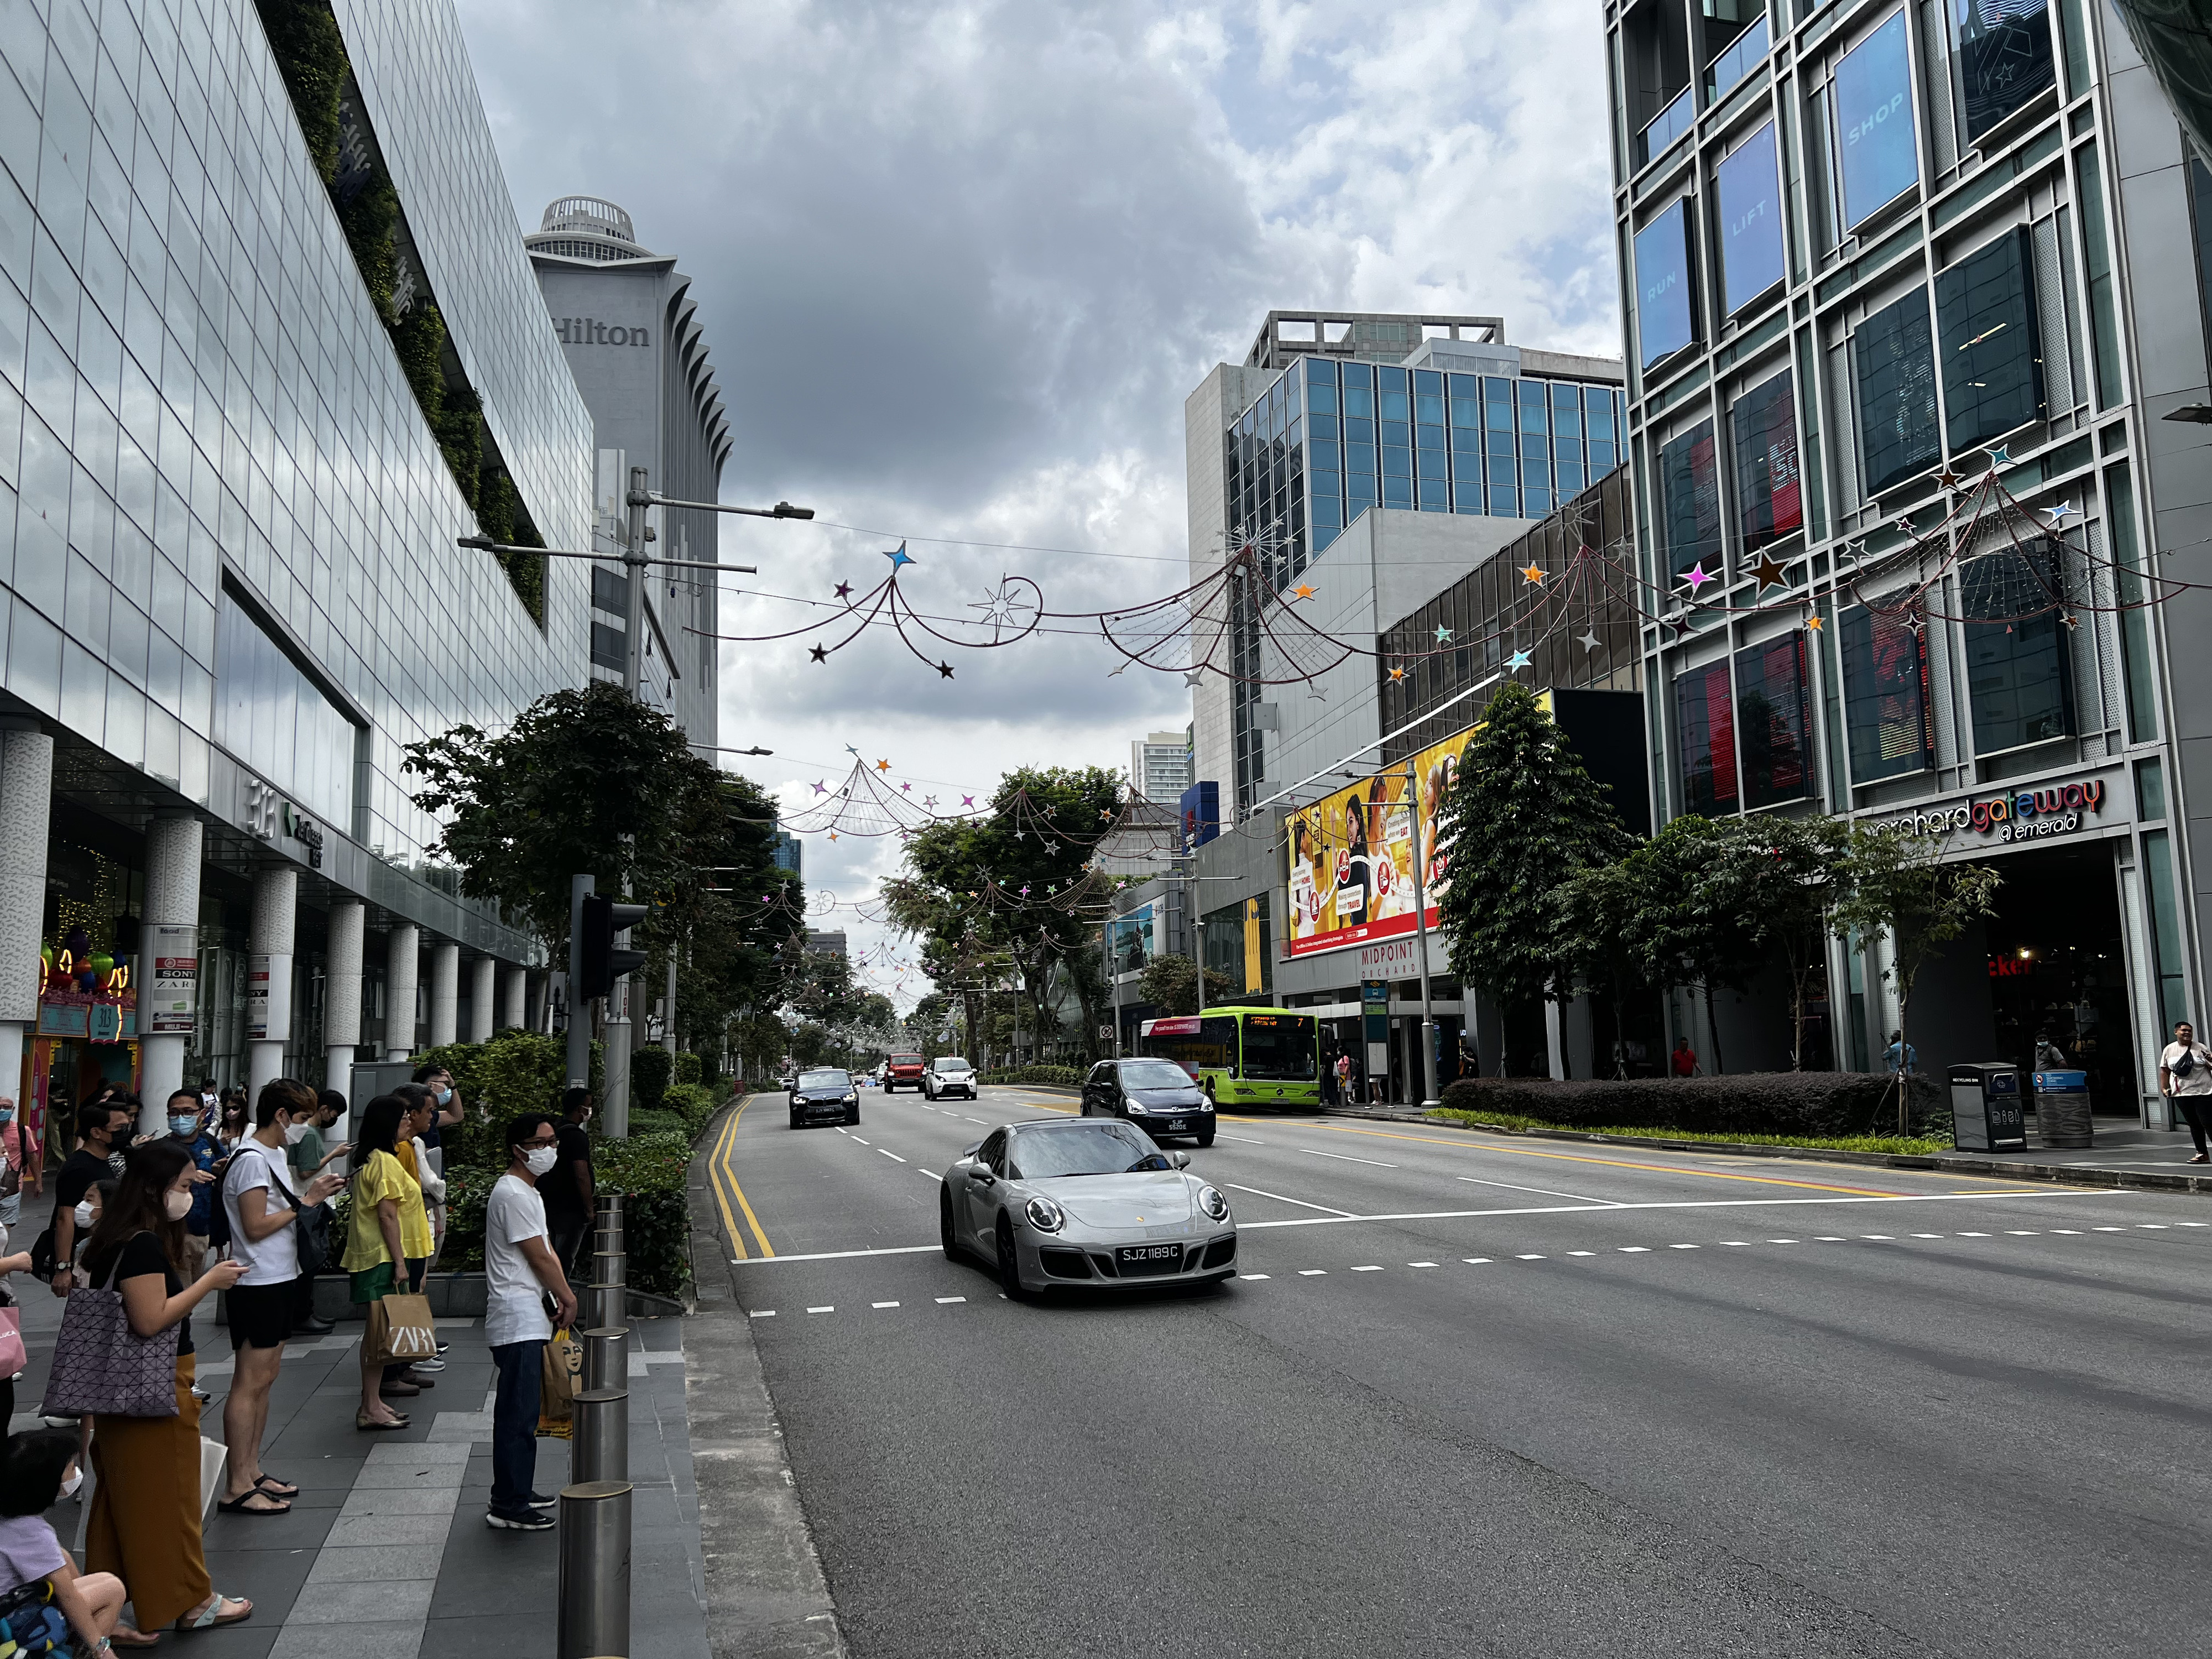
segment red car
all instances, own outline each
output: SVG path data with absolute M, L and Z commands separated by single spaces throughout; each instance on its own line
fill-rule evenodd
M 921 1090 L 926 1061 L 925 1056 L 918 1053 L 889 1054 L 886 1060 L 883 1085 L 884 1092 L 888 1093 L 902 1085 Z

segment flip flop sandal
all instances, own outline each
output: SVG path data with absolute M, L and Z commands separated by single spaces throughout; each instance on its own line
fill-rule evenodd
M 258 1486 L 235 1499 L 219 1501 L 216 1507 L 219 1513 L 258 1516 L 273 1516 L 289 1514 L 293 1507 L 289 1502 L 279 1500 L 271 1493 Z M 266 1504 L 281 1504 L 281 1507 L 248 1507 L 256 1498 Z
M 252 1610 L 251 1603 L 224 1597 L 218 1594 L 213 1596 L 208 1604 L 196 1613 L 180 1617 L 174 1627 L 179 1633 L 236 1624 L 250 1617 Z M 224 1616 L 221 1611 L 226 1605 L 242 1607 L 240 1611 Z
M 277 1499 L 289 1499 L 298 1497 L 300 1489 L 297 1486 L 264 1473 L 254 1483 L 258 1489 Z
M 130 1650 L 151 1648 L 159 1645 L 159 1634 L 149 1635 L 127 1626 L 118 1626 L 108 1638 L 110 1644 L 114 1647 Z
M 356 1413 L 356 1430 L 362 1431 L 386 1431 L 404 1429 L 410 1425 L 410 1418 L 402 1413 L 395 1413 L 392 1421 L 380 1421 L 371 1419 L 362 1413 Z

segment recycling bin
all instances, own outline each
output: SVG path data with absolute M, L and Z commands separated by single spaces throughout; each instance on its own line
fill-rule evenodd
M 2033 1073 L 2032 1081 L 2040 1145 L 2047 1148 L 2085 1148 L 2093 1146 L 2093 1122 L 2086 1071 L 2063 1069 Z
M 1956 1145 L 1959 1150 L 1987 1152 L 2026 1150 L 2027 1141 L 2019 1069 L 2008 1061 L 1955 1065 L 1948 1074 Z

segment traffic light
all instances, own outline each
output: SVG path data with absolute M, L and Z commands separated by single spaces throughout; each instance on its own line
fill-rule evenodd
M 610 996 L 616 979 L 646 965 L 646 952 L 616 946 L 615 937 L 649 915 L 649 906 L 622 903 L 595 894 L 582 896 L 580 935 L 576 942 L 576 999 L 588 1000 Z

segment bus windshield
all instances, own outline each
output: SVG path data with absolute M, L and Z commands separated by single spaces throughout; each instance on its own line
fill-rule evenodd
M 1316 1027 L 1311 1017 L 1247 1014 L 1242 1018 L 1242 1073 L 1244 1078 L 1289 1081 L 1313 1081 L 1317 1076 Z

